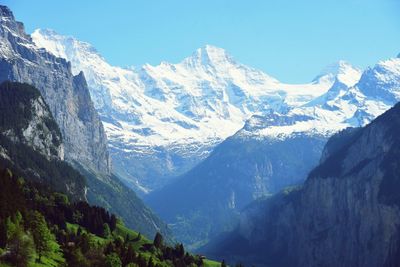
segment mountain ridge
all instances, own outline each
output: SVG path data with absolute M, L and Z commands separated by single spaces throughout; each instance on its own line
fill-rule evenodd
M 395 82 L 400 75 L 396 71 L 400 61 L 391 59 L 387 61 L 382 61 L 357 76 L 361 80 L 354 84 L 354 79 L 348 86 L 336 78 L 331 88 L 322 95 L 301 106 L 293 108 L 284 113 L 274 111 L 264 114 L 252 116 L 246 123 L 244 127 L 215 147 L 208 157 L 191 170 L 163 188 L 148 195 L 147 201 L 167 222 L 174 226 L 175 234 L 189 245 L 194 246 L 205 242 L 216 233 L 225 231 L 234 225 L 242 208 L 257 198 L 275 194 L 287 186 L 302 184 L 311 170 L 318 165 L 325 143 L 332 134 L 349 127 L 361 127 L 367 124 L 394 105 L 400 83 Z M 396 79 L 388 79 L 382 69 L 388 71 L 388 77 L 396 76 Z M 213 214 L 221 214 L 218 220 L 214 219 Z M 386 66 L 388 61 L 390 68 L 382 68 L 381 65 Z M 381 90 L 387 98 L 381 99 Z M 198 225 L 194 229 L 191 225 Z M 198 231 L 203 228 L 204 232 Z M 169 198 L 173 195 L 174 199 Z
M 336 135 L 328 142 L 320 164 L 309 175 L 304 185 L 297 188 L 285 190 L 273 197 L 254 202 L 243 211 L 238 228 L 233 232 L 216 240 L 205 248 L 211 254 L 216 253 L 222 258 L 264 266 L 396 266 L 400 255 L 399 222 L 399 199 L 397 190 L 399 183 L 399 137 L 398 133 L 400 104 L 396 105 L 378 117 L 365 127 L 357 129 L 349 129 Z M 217 243 L 220 248 L 214 247 Z
M 72 37 L 67 37 L 48 30 L 36 30 L 32 35 L 36 44 L 70 61 L 74 73 L 84 70 L 96 108 L 99 112 L 110 140 L 109 145 L 116 169 L 126 182 L 138 191 L 145 193 L 169 183 L 172 177 L 182 174 L 204 159 L 216 145 L 239 130 L 251 115 L 259 113 L 268 113 L 270 109 L 284 113 L 292 107 L 304 104 L 327 91 L 333 84 L 338 74 L 339 80 L 350 68 L 348 80 L 355 80 L 360 71 L 343 62 L 339 62 L 337 67 L 331 69 L 339 73 L 325 73 L 307 84 L 299 85 L 284 84 L 263 72 L 237 62 L 223 49 L 208 45 L 198 49 L 190 56 L 175 64 L 164 62 L 156 66 L 146 64 L 141 67 L 128 69 L 112 66 L 91 46 Z

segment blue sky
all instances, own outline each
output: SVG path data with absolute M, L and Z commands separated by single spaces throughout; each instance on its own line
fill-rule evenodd
M 285 82 L 309 82 L 327 64 L 343 59 L 363 68 L 380 60 L 396 56 L 400 51 L 400 0 L 248 0 L 244 1 L 226 0 L 144 0 L 140 1 L 128 0 L 103 1 L 99 0 L 70 0 L 66 1 L 44 0 L 0 0 L 0 3 L 7 5 L 13 10 L 17 19 L 23 21 L 28 32 L 32 32 L 35 28 L 51 28 L 62 34 L 71 35 L 93 44 L 110 63 L 121 66 L 140 65 L 147 63 L 155 65 L 161 61 L 178 62 L 191 54 L 196 48 L 209 44 L 224 48 L 238 61 L 260 69 Z

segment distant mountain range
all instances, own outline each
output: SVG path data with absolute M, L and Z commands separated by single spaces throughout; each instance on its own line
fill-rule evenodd
M 400 58 L 395 58 L 379 62 L 375 66 L 362 71 L 343 61 L 330 65 L 308 84 L 285 84 L 262 72 L 237 62 L 223 49 L 207 45 L 177 64 L 163 62 L 157 66 L 145 65 L 140 68 L 123 68 L 112 66 L 89 44 L 70 37 L 60 35 L 50 30 L 36 30 L 32 36 L 37 45 L 71 61 L 72 70 L 76 73 L 84 71 L 88 79 L 89 89 L 110 141 L 110 150 L 117 173 L 133 188 L 142 193 L 151 193 L 144 198 L 172 227 L 177 237 L 194 248 L 205 244 L 213 235 L 233 229 L 238 220 L 241 209 L 256 199 L 276 193 L 288 186 L 301 184 L 318 161 L 325 143 L 330 136 L 344 128 L 364 126 L 394 105 L 400 98 Z
M 208 45 L 197 50 L 194 54 L 177 64 L 163 62 L 157 66 L 145 65 L 139 68 L 123 68 L 112 66 L 89 44 L 70 37 L 60 35 L 50 30 L 37 30 L 32 35 L 34 42 L 57 56 L 65 58 L 71 63 L 73 73 L 84 72 L 96 108 L 99 112 L 108 136 L 110 149 L 116 171 L 130 184 L 139 191 L 146 192 L 160 188 L 169 182 L 170 178 L 185 173 L 207 156 L 214 147 L 243 127 L 245 121 L 255 114 L 264 115 L 273 112 L 286 113 L 295 108 L 299 108 L 325 94 L 335 83 L 338 95 L 344 89 L 353 85 L 360 79 L 361 71 L 344 61 L 330 66 L 308 84 L 285 84 L 260 71 L 237 62 L 223 49 Z M 332 111 L 321 119 L 335 120 L 335 125 L 326 122 L 324 131 L 335 132 L 344 115 L 350 119 L 354 112 L 354 107 L 338 118 Z M 314 106 L 319 103 L 315 103 L 302 113 L 313 116 Z M 340 127 L 357 124 L 359 122 L 350 123 L 344 122 Z M 374 116 L 383 110 L 372 110 Z
M 362 128 L 350 128 L 333 136 L 327 143 L 318 166 L 311 171 L 304 185 L 285 190 L 271 197 L 260 199 L 247 206 L 241 214 L 239 226 L 232 232 L 213 239 L 202 251 L 214 256 L 225 259 L 229 262 L 240 262 L 253 266 L 350 266 L 364 266 L 368 267 L 385 266 L 398 266 L 400 257 L 400 196 L 399 192 L 400 182 L 400 104 L 396 104 L 393 108 L 381 115 L 370 124 Z

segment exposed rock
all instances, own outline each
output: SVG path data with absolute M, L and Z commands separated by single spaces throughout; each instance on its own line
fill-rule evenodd
M 23 24 L 15 20 L 11 11 L 6 6 L 0 6 L 0 81 L 10 80 L 30 84 L 38 88 L 60 128 L 65 143 L 65 159 L 71 162 L 79 162 L 99 172 L 110 173 L 110 161 L 107 148 L 107 141 L 102 124 L 93 106 L 83 73 L 73 77 L 70 64 L 64 59 L 58 58 L 42 49 L 36 48 L 29 35 L 24 32 Z
M 0 86 L 0 164 L 1 168 L 10 168 L 19 176 L 27 177 L 53 189 L 67 194 L 74 200 L 86 200 L 86 186 L 85 179 L 75 170 L 69 165 L 63 161 L 64 153 L 61 132 L 50 111 L 37 89 L 27 84 L 8 82 L 3 82 Z
M 400 103 L 375 120 L 371 124 L 348 135 L 343 133 L 334 137 L 336 149 L 326 153 L 320 165 L 313 170 L 302 188 L 284 192 L 266 200 L 257 202 L 250 206 L 243 212 L 240 225 L 235 232 L 208 246 L 208 251 L 212 254 L 235 261 L 239 261 L 264 266 L 398 266 L 400 255 L 400 194 L 398 190 L 400 185 L 400 133 Z

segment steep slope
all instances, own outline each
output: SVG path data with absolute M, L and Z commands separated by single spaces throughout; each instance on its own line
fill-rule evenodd
M 36 48 L 29 35 L 24 32 L 23 24 L 16 21 L 11 11 L 6 6 L 0 6 L 0 81 L 8 80 L 28 83 L 38 88 L 50 109 L 59 126 L 64 139 L 65 147 L 65 156 L 68 161 L 77 161 L 97 171 L 110 173 L 110 162 L 107 147 L 107 140 L 101 123 L 91 101 L 83 73 L 79 73 L 75 77 L 71 72 L 71 66 L 66 60 L 58 58 L 42 49 Z
M 287 139 L 283 142 L 278 140 L 264 140 L 229 138 L 216 148 L 204 161 L 171 184 L 149 195 L 145 201 L 170 225 L 176 237 L 192 248 L 200 246 L 219 233 L 231 230 L 236 226 L 240 210 L 253 200 L 276 192 L 286 186 L 298 183 L 304 179 L 310 170 L 316 165 L 325 141 L 323 136 L 311 138 L 301 135 Z
M 84 177 L 63 161 L 63 146 L 61 133 L 47 105 L 41 96 L 39 91 L 35 88 L 26 84 L 5 82 L 0 85 L 0 164 L 1 168 L 13 168 L 19 174 L 32 179 L 43 184 L 50 185 L 54 189 L 68 194 L 74 200 L 82 200 L 86 198 L 86 185 Z
M 208 45 L 199 49 L 189 57 L 177 64 L 163 62 L 157 66 L 145 65 L 140 68 L 125 69 L 109 65 L 90 44 L 68 37 L 62 36 L 50 30 L 38 30 L 31 34 L 36 44 L 59 56 L 71 61 L 73 73 L 78 73 L 83 70 L 88 80 L 89 88 L 96 107 L 100 114 L 110 140 L 110 148 L 116 171 L 138 190 L 144 192 L 162 187 L 170 181 L 170 177 L 182 174 L 206 157 L 213 147 L 243 127 L 245 121 L 255 113 L 266 114 L 271 110 L 282 112 L 301 105 L 327 92 L 337 77 L 342 78 L 343 82 L 351 86 L 358 81 L 360 71 L 343 62 L 328 68 L 311 83 L 294 85 L 282 83 L 262 72 L 237 62 L 222 49 Z
M 111 166 L 107 146 L 107 139 L 97 112 L 94 108 L 84 76 L 82 72 L 74 76 L 71 71 L 71 66 L 69 62 L 35 46 L 30 36 L 25 33 L 22 23 L 16 21 L 11 11 L 6 6 L 0 6 L 0 81 L 7 80 L 25 82 L 34 86 L 39 90 L 51 113 L 59 127 L 64 144 L 63 149 L 66 160 L 85 175 L 88 181 L 87 196 L 89 200 L 98 205 L 103 204 L 112 212 L 114 212 L 123 219 L 128 226 L 139 231 L 148 236 L 152 236 L 160 230 L 168 239 L 170 235 L 167 226 L 150 211 L 136 195 L 133 191 L 120 183 L 119 178 L 111 173 Z M 24 164 L 23 168 L 30 168 L 37 172 L 39 169 L 49 180 L 53 174 L 62 177 L 62 172 L 67 170 L 51 165 L 50 172 L 46 166 L 46 162 L 41 159 L 35 161 L 37 153 L 30 152 L 30 144 L 39 149 L 44 154 L 49 148 L 33 139 L 18 146 L 8 143 L 8 152 L 20 157 L 23 150 L 34 159 L 18 158 L 17 164 Z M 42 126 L 33 124 L 24 130 L 23 134 L 28 133 Z M 104 195 L 96 195 L 101 191 Z M 74 192 L 72 186 L 69 191 Z M 60 186 L 65 184 L 61 182 Z
M 317 165 L 324 145 L 328 137 L 343 128 L 363 126 L 395 104 L 393 100 L 383 100 L 378 97 L 368 96 L 363 93 L 366 89 L 365 79 L 388 62 L 395 62 L 400 66 L 398 58 L 378 63 L 374 68 L 367 69 L 363 74 L 360 82 L 356 84 L 357 80 L 345 75 L 348 71 L 340 71 L 330 89 L 324 94 L 299 107 L 295 107 L 282 114 L 275 112 L 251 117 L 240 131 L 217 146 L 212 154 L 192 170 L 182 176 L 178 180 L 158 191 L 153 192 L 148 198 L 148 203 L 169 223 L 173 226 L 176 236 L 191 245 L 197 245 L 218 233 L 225 231 L 234 225 L 241 209 L 257 198 L 276 193 L 284 187 L 302 183 L 312 169 Z M 388 90 L 395 93 L 399 84 L 393 83 L 400 74 L 387 70 L 378 80 L 382 90 Z M 344 70 L 346 65 L 342 63 L 340 70 Z M 371 82 L 367 86 L 375 86 Z
M 83 201 L 73 202 L 65 195 L 32 181 L 29 176 L 25 179 L 18 176 L 8 169 L 0 169 L 0 266 L 6 267 L 13 266 L 55 266 L 76 267 L 89 266 L 93 267 L 116 266 L 200 266 L 204 267 L 221 265 L 219 263 L 208 260 L 200 256 L 187 253 L 182 245 L 172 246 L 166 243 L 162 235 L 158 233 L 155 237 L 153 242 L 123 225 L 113 214 L 98 206 L 92 206 Z
M 271 198 L 251 204 L 242 214 L 241 222 L 237 230 L 233 233 L 208 246 L 208 252 L 226 258 L 264 266 L 397 266 L 400 255 L 400 196 L 398 190 L 400 183 L 399 168 L 400 134 L 400 104 L 397 105 L 363 128 L 344 132 L 330 139 L 323 154 L 320 165 L 313 170 L 302 188 L 283 192 Z M 214 244 L 224 247 L 216 250 Z

